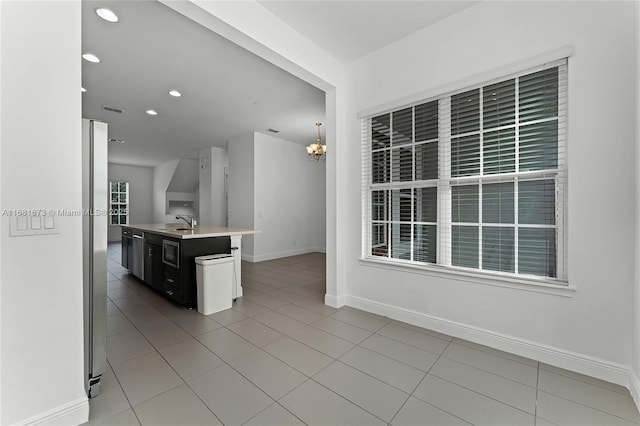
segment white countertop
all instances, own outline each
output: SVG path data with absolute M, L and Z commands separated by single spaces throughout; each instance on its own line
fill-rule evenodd
M 252 234 L 262 232 L 258 230 L 212 226 L 204 226 L 196 225 L 193 229 L 181 230 L 177 230 L 190 227 L 185 224 L 170 223 L 172 224 L 142 224 L 120 225 L 124 227 L 141 230 L 176 238 L 183 239 L 218 237 Z

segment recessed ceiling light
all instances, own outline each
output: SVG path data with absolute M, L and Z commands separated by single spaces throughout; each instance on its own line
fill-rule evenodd
M 119 18 L 118 17 L 114 12 L 109 9 L 103 8 L 97 8 L 96 10 L 95 8 L 95 13 L 101 18 L 109 22 L 113 23 L 118 22 Z
M 86 53 L 82 55 L 82 58 L 90 62 L 95 63 L 99 63 L 100 61 L 100 59 L 96 56 L 94 54 L 88 53 Z
M 81 92 L 83 93 L 87 91 L 84 87 L 81 87 Z
M 180 97 L 181 95 L 181 93 L 177 90 L 173 89 L 168 92 L 171 96 L 176 97 Z
M 150 109 L 145 112 L 150 115 L 155 116 L 158 114 L 155 110 Z

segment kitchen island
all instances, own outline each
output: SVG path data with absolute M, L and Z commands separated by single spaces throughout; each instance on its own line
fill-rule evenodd
M 243 293 L 241 281 L 241 236 L 260 232 L 256 230 L 210 226 L 196 226 L 192 228 L 181 224 L 133 224 L 131 225 L 122 225 L 122 266 L 129 270 L 132 274 L 175 302 L 190 308 L 197 306 L 196 293 L 196 276 L 195 257 L 207 255 L 229 253 L 234 259 L 235 285 L 233 291 L 233 298 L 241 297 Z

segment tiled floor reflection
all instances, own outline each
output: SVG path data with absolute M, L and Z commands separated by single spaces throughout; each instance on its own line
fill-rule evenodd
M 640 418 L 627 389 L 605 382 L 348 307 L 336 309 L 324 305 L 325 265 L 324 254 L 314 253 L 258 263 L 243 263 L 244 297 L 235 302 L 232 309 L 208 316 L 173 305 L 131 276 L 119 264 L 119 246 L 109 246 L 108 337 L 108 370 L 104 378 L 102 393 L 90 401 L 90 424 L 119 425 L 300 425 L 447 425 L 451 424 L 506 425 L 640 425 Z

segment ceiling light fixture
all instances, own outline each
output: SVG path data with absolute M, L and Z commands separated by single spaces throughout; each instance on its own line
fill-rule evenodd
M 100 61 L 100 60 L 96 55 L 89 53 L 84 53 L 86 54 L 82 54 L 82 58 L 86 60 L 87 61 L 94 63 L 99 63 Z
M 102 19 L 113 23 L 118 22 L 119 18 L 118 17 L 114 12 L 109 9 L 103 8 L 97 8 L 96 10 L 95 8 L 95 13 Z
M 149 115 L 156 116 L 158 113 L 154 110 L 150 109 L 145 112 Z
M 181 97 L 181 93 L 177 90 L 173 89 L 168 92 L 171 96 L 176 97 Z
M 316 124 L 318 132 L 316 143 L 311 144 L 306 147 L 307 152 L 309 160 L 322 161 L 326 161 L 326 153 L 327 149 L 326 145 L 322 143 L 320 131 L 320 127 L 322 123 L 318 122 Z

